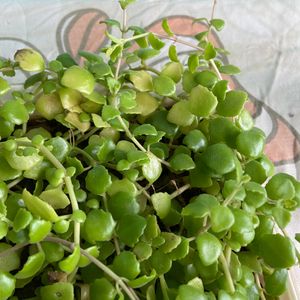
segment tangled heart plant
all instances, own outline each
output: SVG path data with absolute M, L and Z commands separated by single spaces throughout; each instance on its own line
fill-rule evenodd
M 167 20 L 163 20 L 162 25 L 166 35 L 156 34 L 135 26 L 127 27 L 125 13 L 130 0 L 120 0 L 123 16 L 123 24 L 111 19 L 104 21 L 107 25 L 120 29 L 121 38 L 106 33 L 111 43 L 98 54 L 79 52 L 85 60 L 83 67 L 78 65 L 70 55 L 64 53 L 46 65 L 40 54 L 31 49 L 18 50 L 13 60 L 1 59 L 0 70 L 5 77 L 14 76 L 17 69 L 34 73 L 24 81 L 24 89 L 11 91 L 8 81 L 0 76 L 0 95 L 10 95 L 0 109 L 0 299 L 40 299 L 44 300 L 101 299 L 193 300 L 198 299 L 275 299 L 285 291 L 289 268 L 298 263 L 300 255 L 284 229 L 290 221 L 291 213 L 300 206 L 300 183 L 290 175 L 282 173 L 274 175 L 274 165 L 264 154 L 265 134 L 253 125 L 252 117 L 244 107 L 247 97 L 245 91 L 231 90 L 221 75 L 239 72 L 238 67 L 223 64 L 219 57 L 225 50 L 215 48 L 209 39 L 211 29 L 221 30 L 225 22 L 220 19 L 196 19 L 207 24 L 207 30 L 196 34 L 194 44 L 177 38 L 170 29 Z M 149 67 L 148 60 L 159 55 L 167 40 L 175 41 L 169 48 L 169 61 L 160 70 Z M 177 58 L 176 43 L 182 43 L 191 47 L 186 66 Z

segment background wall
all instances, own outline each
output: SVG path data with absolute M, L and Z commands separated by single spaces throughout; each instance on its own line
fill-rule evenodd
M 226 20 L 226 27 L 218 36 L 214 36 L 216 43 L 230 51 L 229 62 L 241 67 L 242 73 L 231 79 L 231 86 L 248 91 L 251 101 L 249 107 L 255 116 L 257 126 L 261 127 L 268 135 L 267 153 L 275 163 L 278 170 L 287 172 L 300 178 L 300 83 L 300 1 L 292 0 L 243 0 L 218 0 L 214 16 Z M 109 18 L 121 19 L 121 13 L 116 0 L 54 0 L 50 1 L 30 0 L 0 0 L 0 56 L 11 57 L 16 50 L 25 47 L 32 47 L 42 52 L 48 60 L 54 59 L 59 52 L 68 51 L 76 56 L 78 50 L 97 51 L 106 41 L 104 33 L 106 25 L 99 25 L 99 21 Z M 171 17 L 170 23 L 174 32 L 187 38 L 203 28 L 199 25 L 192 25 L 192 18 L 211 17 L 212 0 L 140 0 L 129 8 L 128 17 L 129 24 L 147 27 L 154 32 L 158 30 L 161 17 Z M 296 231 L 300 231 L 300 215 L 298 211 L 288 229 L 292 236 Z M 294 269 L 292 273 L 294 277 L 297 294 L 300 295 L 300 274 Z M 23 74 L 14 81 L 17 87 L 22 80 Z M 188 49 L 178 47 L 182 52 Z

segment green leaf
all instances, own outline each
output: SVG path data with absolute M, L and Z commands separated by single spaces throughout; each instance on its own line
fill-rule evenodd
M 239 68 L 233 65 L 229 65 L 231 64 L 227 65 L 224 65 L 219 67 L 219 69 L 220 73 L 225 74 L 232 75 L 237 74 L 241 72 Z
M 16 232 L 25 228 L 29 225 L 32 219 L 32 216 L 30 212 L 23 208 L 19 208 L 19 209 L 14 219 L 13 224 L 13 228 Z
M 169 253 L 171 252 L 179 246 L 181 242 L 181 236 L 175 234 L 171 232 L 162 232 L 161 235 L 164 238 L 165 242 L 163 245 L 161 245 L 159 249 L 164 253 Z
M 151 201 L 154 208 L 156 212 L 160 219 L 164 219 L 169 213 L 171 209 L 171 198 L 169 194 L 168 193 L 164 193 L 160 192 L 159 193 L 155 193 L 151 195 Z
M 185 206 L 182 210 L 182 215 L 185 216 L 191 216 L 197 218 L 202 218 L 208 215 L 213 207 L 219 206 L 219 202 L 216 197 L 213 196 L 208 194 L 202 194 L 197 197 L 190 203 Z
M 216 96 L 219 101 L 223 101 L 225 98 L 226 93 L 228 88 L 228 81 L 226 80 L 219 80 L 214 86 L 212 90 L 213 94 Z
M 157 274 L 156 273 L 154 269 L 152 269 L 150 274 L 149 276 L 145 275 L 144 275 L 141 277 L 135 279 L 128 282 L 128 284 L 131 288 L 135 288 L 134 289 L 142 287 L 146 285 L 155 279 Z
M 120 115 L 120 111 L 116 108 L 113 106 L 109 105 L 105 105 L 102 110 L 102 118 L 105 122 L 113 119 Z
M 15 61 L 19 63 L 20 68 L 25 71 L 34 72 L 39 72 L 44 70 L 45 69 L 45 65 L 44 60 L 40 53 L 32 49 L 24 48 L 26 49 L 21 49 L 16 52 L 14 56 Z
M 208 146 L 203 154 L 202 158 L 204 163 L 217 174 L 222 175 L 231 172 L 235 167 L 234 155 L 232 151 L 229 147 L 224 144 L 220 143 Z
M 154 49 L 159 50 L 165 46 L 165 44 L 162 40 L 157 37 L 151 32 L 150 32 L 148 36 L 148 40 L 150 44 Z
M 72 88 L 80 92 L 90 94 L 93 92 L 95 84 L 95 80 L 92 74 L 87 70 L 78 66 L 72 66 L 65 71 L 63 76 L 61 79 L 61 84 L 67 87 Z
M 218 78 L 216 74 L 213 72 L 209 70 L 205 70 L 200 72 L 195 73 L 194 79 L 197 83 L 210 89 L 211 88 L 218 82 Z
M 66 194 L 65 194 L 61 188 L 62 187 L 56 187 L 58 188 L 48 189 L 42 192 L 39 196 L 40 199 L 46 202 L 50 205 L 55 209 L 63 209 L 67 207 L 70 203 L 70 201 Z
M 129 109 L 136 107 L 137 104 L 136 99 L 136 92 L 133 90 L 123 90 L 119 92 L 120 101 L 120 105 L 122 108 Z
M 200 42 L 205 38 L 207 37 L 208 33 L 208 31 L 204 31 L 202 32 L 201 32 L 195 35 L 195 38 Z
M 212 43 L 208 42 L 204 50 L 204 58 L 205 60 L 209 60 L 215 58 L 217 54 L 217 53 Z
M 152 78 L 150 74 L 145 71 L 141 70 L 143 71 L 131 71 L 130 74 L 129 78 L 130 80 L 133 84 L 136 89 L 142 92 L 151 91 L 153 88 Z
M 135 51 L 135 52 L 140 59 L 144 61 L 145 60 L 149 59 L 159 54 L 160 52 L 160 51 L 155 49 L 149 48 L 141 48 Z
M 260 255 L 268 265 L 274 268 L 288 268 L 296 264 L 297 260 L 295 248 L 292 241 L 287 237 L 282 236 L 278 234 L 265 234 L 260 238 L 259 243 L 259 253 Z
M 140 265 L 136 257 L 132 252 L 128 251 L 123 251 L 117 256 L 115 256 L 113 263 L 113 269 L 118 275 L 126 278 L 130 280 L 132 280 L 137 277 L 140 272 Z
M 86 187 L 89 191 L 97 195 L 101 195 L 101 194 L 105 193 L 111 184 L 111 177 L 108 172 L 106 168 L 100 165 L 98 165 L 89 171 L 85 179 Z
M 288 271 L 285 269 L 277 269 L 279 270 L 274 270 L 274 272 L 270 275 L 266 274 L 264 275 L 265 289 L 268 295 L 275 296 L 279 296 L 283 294 L 287 289 L 288 279 Z
M 212 19 L 211 18 L 210 23 L 217 31 L 221 31 L 223 28 L 225 24 L 224 20 L 220 19 Z
M 4 119 L 14 124 L 19 125 L 26 123 L 29 119 L 29 115 L 24 103 L 21 99 L 17 99 L 15 100 L 10 100 L 5 102 L 0 108 L 0 116 Z
M 149 260 L 154 270 L 156 271 L 157 275 L 161 275 L 166 273 L 171 269 L 172 263 L 172 262 L 168 255 L 164 253 L 160 250 L 155 250 Z
M 176 171 L 182 171 L 189 170 L 195 168 L 195 164 L 192 159 L 189 155 L 183 153 L 179 153 L 172 156 L 172 157 L 170 160 L 170 164 L 172 168 Z
M 217 106 L 218 102 L 216 97 L 207 88 L 200 85 L 198 85 L 192 89 L 189 98 L 189 104 L 191 113 L 192 113 L 197 116 L 202 117 L 207 117 L 212 114 Z
M 123 10 L 125 10 L 127 7 L 128 6 L 136 1 L 137 0 L 119 0 L 120 5 Z
M 63 67 L 67 68 L 71 67 L 75 65 L 77 65 L 76 61 L 72 58 L 70 54 L 66 53 L 63 53 L 58 56 L 57 56 L 56 60 L 60 62 L 63 66 Z
M 171 61 L 175 62 L 179 62 L 179 61 L 177 53 L 176 46 L 172 44 L 172 46 L 171 44 L 168 51 L 168 55 Z
M 63 260 L 58 263 L 60 269 L 64 272 L 68 274 L 72 273 L 74 271 L 78 264 L 80 257 L 80 246 L 76 245 L 78 246 L 75 246 L 73 252 L 69 255 Z
M 227 92 L 224 101 L 220 101 L 217 107 L 217 113 L 222 116 L 227 117 L 232 117 L 236 116 L 241 112 L 248 97 L 247 93 L 240 91 L 234 90 L 236 91 L 231 91 Z
M 112 217 L 112 215 L 108 212 L 106 212 L 101 209 L 95 209 L 90 211 L 87 215 L 86 221 L 85 221 L 84 225 L 84 229 L 87 240 L 91 243 L 95 243 L 97 241 L 109 241 L 112 237 L 116 224 Z
M 22 269 L 15 274 L 15 278 L 18 279 L 24 279 L 29 278 L 33 276 L 37 273 L 39 272 L 39 271 L 42 267 L 45 260 L 45 256 L 44 252 L 36 252 L 38 253 L 29 256 Z
M 45 77 L 45 73 L 43 72 L 39 72 L 41 73 L 37 73 L 33 75 L 32 75 L 25 80 L 24 84 L 24 88 L 26 89 L 34 85 L 39 82 L 41 82 Z
M 6 80 L 1 77 L 0 78 L 0 95 L 3 95 L 8 92 L 11 88 L 9 84 Z
M 126 192 L 119 192 L 113 195 L 112 195 L 108 202 L 107 201 L 108 208 L 114 219 L 117 220 L 121 219 L 123 215 L 132 214 L 138 214 L 140 207 L 134 196 Z
M 63 70 L 63 66 L 61 62 L 57 60 L 53 60 L 48 63 L 48 68 L 52 71 L 57 73 Z
M 218 259 L 222 252 L 222 245 L 217 237 L 207 232 L 203 233 L 201 233 L 196 239 L 196 243 L 199 257 L 204 266 L 208 266 L 214 264 Z
M 160 162 L 157 157 L 152 154 L 153 153 L 148 153 L 149 160 L 150 161 L 144 164 L 143 163 L 142 170 L 143 176 L 151 183 L 155 182 L 160 176 L 162 172 L 162 167 Z
M 120 29 L 121 27 L 120 22 L 114 19 L 106 19 L 102 21 L 99 22 L 102 23 L 103 23 L 109 26 L 114 26 L 119 28 Z
M 51 242 L 41 242 L 41 246 L 42 248 L 45 253 L 45 258 L 47 262 L 51 263 L 59 261 L 63 259 L 64 255 L 64 248 L 59 244 Z
M 126 245 L 132 247 L 138 242 L 146 227 L 146 221 L 143 217 L 136 214 L 129 215 L 123 214 L 123 217 L 119 220 L 117 229 L 116 231 L 119 238 L 121 242 L 122 242 Z
M 74 289 L 73 284 L 66 282 L 57 282 L 50 285 L 43 286 L 40 288 L 41 300 L 57 300 L 58 298 L 65 299 L 74 299 Z
M 35 219 L 30 223 L 29 232 L 29 239 L 30 243 L 35 243 L 39 242 L 45 238 L 49 233 L 51 230 L 52 226 L 51 222 L 48 221 Z
M 25 189 L 24 189 L 22 194 L 22 198 L 28 210 L 35 215 L 41 217 L 42 219 L 54 222 L 58 221 L 59 218 L 57 214 L 53 208 L 47 203 L 43 201 L 39 198 L 31 194 Z
M 172 61 L 172 62 L 167 63 L 163 68 L 161 72 L 161 76 L 162 75 L 169 77 L 176 83 L 178 83 L 181 79 L 183 71 L 183 67 L 181 63 Z
M 190 112 L 189 107 L 189 102 L 187 101 L 182 100 L 182 101 L 177 102 L 173 105 L 169 111 L 167 116 L 167 120 L 171 123 L 175 124 L 179 126 L 190 126 L 193 122 L 195 120 L 195 116 Z
M 170 27 L 167 19 L 163 19 L 162 22 L 162 26 L 163 30 L 167 33 L 168 36 L 173 36 L 174 34 L 171 29 Z
M 176 86 L 174 82 L 171 78 L 164 75 L 159 75 L 161 76 L 156 77 L 153 79 L 153 83 L 154 91 L 160 95 L 165 96 L 170 96 L 174 94 L 176 90 Z
M 7 255 L 0 257 L 0 270 L 4 272 L 9 272 L 18 269 L 20 265 L 20 255 L 18 252 L 14 251 L 7 253 Z M 8 244 L 4 243 L 0 243 L 0 252 L 8 250 L 12 248 L 12 246 Z M 0 285 L 1 287 L 3 286 L 1 285 Z M 0 281 L 1 283 L 1 278 Z M 1 296 L 0 298 L 1 300 Z
M 275 207 L 273 208 L 272 209 L 272 214 L 276 222 L 280 228 L 284 228 L 290 223 L 291 219 L 291 214 L 288 210 L 281 207 Z
M 0 287 L 1 285 L 0 298 L 1 300 L 5 300 L 9 298 L 13 295 L 15 289 L 15 285 L 16 279 L 10 274 L 1 270 L 0 273 Z
M 98 62 L 100 63 L 94 64 L 90 67 L 90 70 L 94 75 L 97 79 L 103 78 L 108 75 L 112 75 L 112 71 L 109 65 L 103 62 Z
M 194 129 L 194 130 L 189 131 L 185 136 L 183 140 L 183 144 L 187 145 L 189 149 L 190 149 L 195 152 L 202 152 L 207 146 L 207 139 L 205 135 L 199 130 L 198 129 Z
M 126 178 L 119 180 L 114 180 L 106 192 L 110 195 L 108 196 L 112 196 L 119 192 L 126 192 L 133 196 L 136 196 L 137 192 L 137 189 L 134 183 L 130 181 Z
M 295 193 L 295 188 L 292 181 L 290 176 L 287 174 L 283 173 L 279 173 L 275 175 L 267 182 L 266 189 L 269 198 L 273 200 L 278 200 L 282 199 L 286 200 L 291 199 L 294 197 Z
M 208 299 L 204 292 L 193 286 L 187 285 L 180 285 L 179 289 L 178 290 L 178 295 L 176 299 L 179 300 L 193 300 L 195 299 L 200 300 L 204 300 Z
M 196 54 L 191 54 L 188 59 L 188 67 L 190 72 L 193 73 L 196 71 L 199 65 L 199 56 Z
M 155 127 L 150 124 L 143 124 L 138 126 L 133 130 L 133 134 L 134 136 L 147 135 L 157 135 L 157 131 L 156 131 Z
M 229 230 L 234 223 L 234 216 L 230 209 L 228 207 L 220 206 L 213 206 L 211 210 L 210 214 L 212 229 L 215 232 L 221 232 L 225 230 Z

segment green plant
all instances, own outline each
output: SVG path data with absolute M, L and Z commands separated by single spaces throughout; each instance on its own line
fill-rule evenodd
M 219 55 L 224 50 L 215 48 L 209 39 L 211 29 L 221 30 L 225 21 L 218 19 L 197 19 L 207 24 L 208 30 L 197 34 L 195 44 L 180 40 L 172 32 L 166 19 L 161 24 L 167 35 L 154 34 L 136 26 L 127 27 L 125 21 L 126 7 L 132 0 L 119 0 L 123 14 L 123 25 L 115 20 L 106 20 L 105 24 L 121 29 L 121 38 L 106 34 L 112 43 L 99 54 L 80 52 L 85 61 L 84 67 L 78 66 L 71 56 L 65 53 L 45 64 L 40 54 L 31 49 L 22 49 L 16 53 L 14 61 L 1 59 L 0 70 L 4 76 L 14 76 L 16 69 L 36 72 L 25 81 L 23 90 L 12 91 L 11 96 L 0 108 L 0 287 L 0 299 L 125 299 L 240 299 L 274 299 L 286 290 L 287 269 L 298 263 L 300 256 L 284 229 L 290 220 L 292 211 L 300 206 L 300 184 L 294 177 L 281 173 L 274 175 L 274 165 L 263 153 L 265 138 L 264 132 L 253 126 L 252 118 L 244 107 L 247 97 L 245 92 L 230 89 L 221 74 L 233 74 L 240 71 L 236 66 L 222 64 Z M 175 43 L 169 47 L 169 61 L 159 71 L 148 66 L 148 59 L 160 55 L 160 49 L 165 47 L 164 38 L 190 46 L 194 51 L 189 54 L 187 68 L 178 60 Z M 8 81 L 0 77 L 0 94 L 6 94 L 10 89 Z M 276 225 L 282 234 L 272 233 Z M 138 50 L 132 50 L 133 43 L 139 45 Z

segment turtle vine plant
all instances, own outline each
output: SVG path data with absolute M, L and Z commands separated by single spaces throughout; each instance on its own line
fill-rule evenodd
M 85 66 L 79 66 L 69 54 L 64 53 L 46 65 L 41 55 L 31 48 L 17 51 L 13 60 L 0 59 L 0 93 L 7 98 L 0 108 L 0 299 L 84 300 L 141 299 L 185 300 L 206 299 L 275 299 L 285 291 L 289 268 L 299 263 L 299 253 L 284 229 L 290 220 L 292 211 L 300 206 L 300 183 L 290 175 L 282 173 L 274 175 L 274 165 L 264 154 L 265 134 L 253 125 L 252 117 L 244 107 L 248 97 L 244 91 L 230 90 L 227 81 L 222 79 L 222 74 L 232 74 L 239 71 L 237 67 L 223 64 L 220 58 L 221 49 L 217 49 L 209 40 L 210 30 L 222 30 L 225 21 L 218 19 L 198 19 L 207 24 L 207 30 L 196 35 L 194 43 L 178 39 L 171 30 L 166 19 L 161 23 L 166 35 L 148 32 L 139 27 L 126 25 L 126 6 L 133 1 L 119 0 L 124 15 L 122 25 L 116 20 L 104 20 L 107 25 L 120 29 L 121 38 L 106 33 L 111 43 L 98 54 L 79 52 Z M 26 80 L 22 90 L 12 90 L 5 77 L 13 76 L 18 69 L 33 73 Z M 149 59 L 159 56 L 166 40 L 174 41 L 169 47 L 169 61 L 160 68 L 149 67 Z M 191 47 L 186 66 L 178 58 L 176 51 L 177 42 Z

